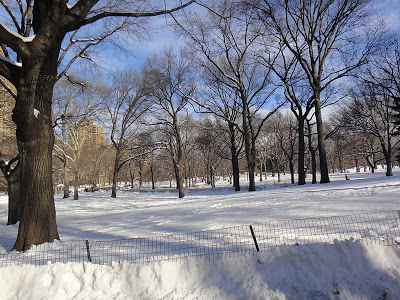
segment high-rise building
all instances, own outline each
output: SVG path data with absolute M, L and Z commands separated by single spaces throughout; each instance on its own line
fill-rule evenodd
M 95 124 L 95 120 L 89 120 L 83 126 L 79 128 L 79 139 L 84 139 L 83 142 L 84 146 L 91 147 L 99 147 L 103 145 L 104 143 L 104 136 L 103 127 L 99 125 Z
M 15 105 L 15 101 L 13 97 L 9 93 L 6 89 L 0 86 L 0 150 L 3 155 L 8 156 L 12 156 L 16 154 L 16 139 L 15 135 L 16 127 L 15 123 L 12 120 L 12 111 Z

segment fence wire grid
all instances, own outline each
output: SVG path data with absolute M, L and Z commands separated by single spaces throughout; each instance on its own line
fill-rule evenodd
M 26 252 L 8 252 L 0 253 L 0 267 L 15 265 L 20 266 L 25 264 L 42 265 L 58 262 L 90 262 L 96 264 L 110 264 L 114 262 L 127 261 L 137 263 L 146 263 L 163 260 L 179 259 L 191 256 L 204 256 L 228 253 L 249 252 L 262 251 L 275 246 L 284 245 L 325 244 L 352 239 L 357 240 L 362 239 L 369 243 L 391 246 L 400 245 L 400 210 L 351 215 L 275 221 L 254 224 L 229 227 L 212 230 L 189 233 L 140 238 L 105 241 L 97 241 L 79 240 L 49 243 L 36 246 Z

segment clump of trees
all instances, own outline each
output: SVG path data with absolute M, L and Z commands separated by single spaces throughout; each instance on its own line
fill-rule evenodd
M 388 176 L 392 175 L 393 158 L 399 139 L 399 49 L 395 37 L 382 45 L 379 39 L 385 36 L 367 14 L 368 1 L 345 0 L 289 1 L 280 0 L 266 1 L 212 0 L 199 4 L 196 10 L 181 17 L 172 15 L 177 31 L 186 39 L 183 49 L 165 49 L 150 56 L 140 69 L 116 73 L 112 77 L 79 80 L 68 71 L 76 60 L 96 61 L 90 49 L 120 33 L 139 34 L 148 17 L 171 13 L 187 7 L 195 1 L 188 1 L 170 8 L 149 6 L 143 11 L 122 1 L 77 1 L 73 6 L 59 0 L 21 3 L 9 7 L 3 3 L 14 31 L 1 22 L 0 27 L 3 54 L 0 63 L 1 84 L 15 100 L 14 117 L 19 158 L 1 165 L 9 185 L 17 178 L 19 194 L 10 191 L 19 201 L 16 210 L 20 224 L 14 249 L 25 251 L 32 245 L 59 239 L 56 222 L 53 192 L 53 166 L 60 164 L 60 177 L 65 186 L 64 197 L 69 197 L 69 182 L 72 174 L 75 189 L 74 198 L 78 198 L 78 188 L 81 183 L 91 184 L 93 188 L 102 181 L 111 185 L 111 197 L 117 197 L 117 182 L 128 181 L 132 187 L 136 177 L 140 188 L 145 180 L 152 181 L 153 189 L 157 180 L 175 181 L 179 197 L 185 197 L 184 186 L 194 186 L 200 178 L 214 187 L 217 176 L 233 178 L 232 184 L 235 191 L 240 190 L 240 171 L 248 173 L 250 191 L 256 190 L 256 174 L 258 169 L 261 181 L 270 171 L 272 175 L 290 172 L 292 183 L 305 184 L 307 173 L 312 173 L 312 183 L 316 183 L 318 169 L 321 183 L 329 183 L 329 171 L 341 171 L 353 165 L 366 164 L 373 169 L 384 157 Z M 101 123 L 105 130 L 105 144 L 95 149 L 86 146 L 82 133 L 88 121 Z M 322 112 L 324 107 L 337 102 L 342 103 L 332 119 L 324 120 Z M 101 25 L 87 31 L 89 25 L 105 21 Z

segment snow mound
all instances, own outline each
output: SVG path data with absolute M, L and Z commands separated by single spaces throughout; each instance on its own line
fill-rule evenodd
M 364 241 L 355 241 L 351 240 L 332 244 L 314 244 L 295 246 L 279 246 L 254 254 L 229 254 L 212 257 L 194 257 L 172 261 L 164 261 L 141 265 L 126 262 L 109 265 L 97 265 L 89 263 L 58 263 L 41 266 L 25 265 L 21 267 L 15 266 L 0 268 L 0 299 L 158 299 L 396 299 L 400 293 L 400 248 L 369 244 Z

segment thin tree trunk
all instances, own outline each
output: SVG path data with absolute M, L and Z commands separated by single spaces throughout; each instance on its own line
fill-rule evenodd
M 139 167 L 139 189 L 142 189 L 143 187 L 143 172 L 141 164 Z
M 129 171 L 130 175 L 131 185 L 132 190 L 134 187 L 134 171 L 132 172 L 131 168 Z
M 7 225 L 16 224 L 20 219 L 21 207 L 20 194 L 21 184 L 20 186 L 21 176 L 21 168 L 20 163 L 18 157 L 12 159 L 6 164 L 2 159 L 0 162 L 0 166 L 3 173 L 7 181 L 8 185 L 8 220 Z M 17 162 L 14 168 L 11 167 L 17 160 Z
M 390 149 L 388 151 L 384 153 L 386 164 L 386 176 L 393 176 L 392 165 L 392 157 Z
M 316 184 L 317 182 L 316 174 L 317 172 L 316 153 L 316 151 L 313 146 L 312 143 L 312 133 L 311 124 L 308 119 L 307 121 L 308 137 L 308 145 L 311 156 L 311 160 L 312 178 L 312 184 Z
M 116 148 L 116 157 L 114 163 L 114 167 L 112 175 L 112 188 L 111 197 L 116 199 L 117 195 L 116 193 L 117 189 L 118 169 L 119 167 L 119 152 Z
M 305 151 L 304 130 L 304 118 L 300 117 L 298 119 L 298 133 L 299 137 L 298 150 L 298 185 L 302 185 L 306 184 L 305 175 Z
M 8 215 L 8 220 L 7 225 L 16 224 L 20 219 L 21 207 L 20 203 L 21 177 L 21 167 L 19 161 L 7 180 L 8 182 L 8 194 L 9 198 Z
M 74 171 L 74 198 L 72 199 L 77 200 L 79 199 L 78 191 L 79 187 L 79 174 L 77 166 L 75 166 Z
M 231 132 L 231 143 L 230 147 L 231 153 L 232 171 L 233 175 L 233 182 L 234 190 L 236 191 L 240 191 L 240 173 L 238 160 L 237 151 L 235 143 L 235 139 L 233 134 Z M 232 125 L 232 130 L 229 131 L 233 131 L 233 127 Z
M 279 166 L 277 169 L 277 173 L 278 183 L 282 182 L 281 181 L 281 173 L 279 169 Z
M 255 185 L 255 179 L 254 175 L 255 171 L 255 149 L 251 142 L 251 135 L 249 126 L 247 118 L 248 116 L 248 107 L 245 98 L 247 97 L 243 96 L 242 97 L 243 111 L 242 115 L 243 121 L 243 133 L 245 148 L 245 152 L 247 163 L 248 171 L 249 187 L 249 191 L 254 191 L 256 190 Z
M 155 189 L 154 173 L 153 169 L 153 166 L 151 163 L 150 167 L 151 175 L 152 185 L 152 189 Z
M 177 180 L 178 188 L 178 192 L 179 198 L 183 198 L 185 196 L 184 189 L 184 183 L 183 185 L 184 178 L 184 174 L 183 169 L 181 165 L 182 164 L 178 162 L 178 167 L 177 165 L 178 171 L 178 176 Z
M 210 167 L 211 182 L 212 188 L 215 188 L 215 171 L 213 166 Z
M 63 198 L 69 198 L 69 176 L 67 168 L 67 158 L 65 158 L 63 163 L 64 183 L 63 194 Z
M 294 184 L 295 183 L 294 174 L 294 168 L 293 159 L 294 158 L 290 159 L 289 163 L 289 167 L 291 176 L 291 184 Z

